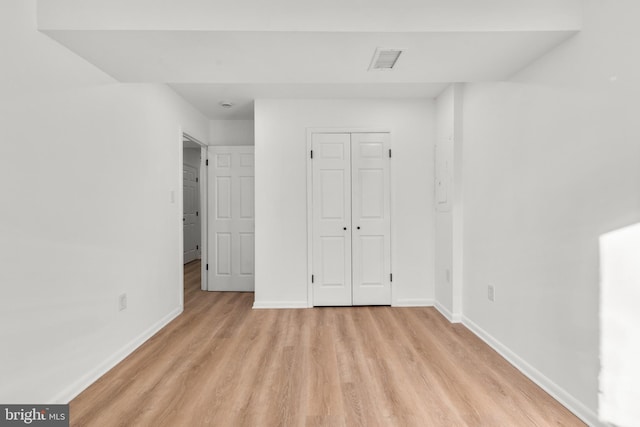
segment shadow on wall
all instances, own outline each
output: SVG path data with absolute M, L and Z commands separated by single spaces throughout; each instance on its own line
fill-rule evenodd
M 599 382 L 599 416 L 602 421 L 609 422 L 621 427 L 637 426 L 640 421 L 640 349 L 640 223 L 604 234 L 600 238 L 600 267 L 601 275 L 600 298 L 600 327 L 601 331 L 600 350 L 601 368 Z

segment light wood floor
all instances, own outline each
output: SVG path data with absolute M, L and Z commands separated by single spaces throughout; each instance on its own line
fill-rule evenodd
M 185 312 L 71 402 L 71 426 L 442 426 L 583 426 L 578 419 L 514 368 L 463 326 L 450 324 L 434 308 L 396 308 L 384 307 L 324 308 L 289 310 L 252 310 L 253 293 L 212 293 L 199 291 L 199 261 L 185 265 Z

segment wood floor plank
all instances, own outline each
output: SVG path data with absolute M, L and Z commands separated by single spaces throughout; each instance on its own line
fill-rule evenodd
M 316 416 L 323 417 L 336 416 L 343 417 L 344 411 L 337 366 L 338 362 L 335 346 L 336 339 L 332 326 L 318 325 L 310 332 L 312 337 L 309 350 L 309 364 L 307 372 L 308 393 L 307 416 Z M 325 418 L 325 423 L 332 418 Z
M 184 313 L 74 399 L 70 404 L 72 426 L 334 426 L 338 427 L 365 426 L 510 426 L 585 426 L 582 422 L 502 358 L 464 326 L 450 323 L 433 308 L 331 307 L 306 310 L 252 310 L 253 294 L 200 291 L 200 261 L 185 264 Z

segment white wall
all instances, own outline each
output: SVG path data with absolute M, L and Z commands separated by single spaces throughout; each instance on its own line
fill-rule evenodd
M 393 240 L 392 263 L 396 304 L 431 304 L 434 297 L 433 277 L 434 237 L 433 182 L 433 149 L 435 137 L 435 109 L 433 100 L 255 100 L 256 158 L 256 305 L 288 305 L 307 306 L 307 250 L 306 173 L 307 163 L 306 140 L 306 128 L 330 128 L 340 127 L 385 129 L 390 130 L 393 155 L 391 167 Z
M 462 180 L 463 120 L 462 116 L 463 84 L 452 84 L 436 98 L 437 137 L 436 162 L 436 193 L 439 186 L 443 187 L 446 200 L 436 200 L 435 229 L 435 307 L 452 322 L 460 322 L 462 318 L 463 260 L 463 184 Z
M 447 196 L 446 204 L 436 202 L 435 225 L 435 253 L 434 274 L 435 296 L 439 309 L 451 319 L 453 306 L 452 278 L 453 274 L 452 266 L 453 248 L 453 213 L 452 209 L 454 132 L 455 128 L 454 93 L 454 86 L 450 85 L 436 100 L 436 143 L 437 147 L 436 162 L 441 167 L 436 167 L 436 179 L 441 181 Z
M 254 145 L 254 120 L 210 120 L 210 124 L 209 139 L 210 145 L 229 145 L 233 146 L 242 145 Z
M 180 217 L 182 130 L 206 142 L 209 122 L 164 85 L 120 84 L 36 30 L 35 0 L 4 0 L 0 7 L 0 149 L 0 324 L 0 401 L 6 403 L 66 402 L 135 344 L 137 339 L 180 312 L 182 285 Z M 118 294 L 128 293 L 128 310 L 117 312 Z M 170 191 L 175 191 L 175 203 L 171 203 Z
M 638 52 L 640 3 L 629 0 L 612 2 L 590 0 L 585 2 L 584 29 L 581 33 L 503 83 L 470 84 L 465 88 L 464 113 L 464 314 L 476 328 L 492 338 L 550 387 L 564 402 L 593 422 L 598 407 L 599 337 L 598 317 L 599 275 L 598 240 L 602 234 L 640 221 L 640 124 L 638 106 L 640 63 Z M 496 300 L 492 304 L 486 297 L 489 283 L 496 286 Z
M 640 418 L 640 389 L 638 385 L 640 381 L 640 327 L 640 312 L 637 305 L 640 300 L 640 264 L 637 259 L 640 252 L 640 222 L 630 226 L 602 235 L 600 239 L 600 270 L 601 282 L 600 303 L 601 351 L 600 349 L 601 370 L 599 383 L 600 395 L 599 403 L 601 416 L 619 426 L 635 426 Z

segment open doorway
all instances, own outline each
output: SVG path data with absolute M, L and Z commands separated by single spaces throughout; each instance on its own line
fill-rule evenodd
M 183 163 L 182 167 L 183 181 L 182 201 L 183 245 L 183 261 L 185 276 L 185 294 L 192 289 L 186 289 L 188 283 L 190 288 L 207 290 L 206 262 L 207 256 L 207 228 L 206 201 L 207 189 L 206 166 L 207 150 L 205 145 L 187 134 L 183 134 Z M 188 272 L 190 277 L 186 281 Z

